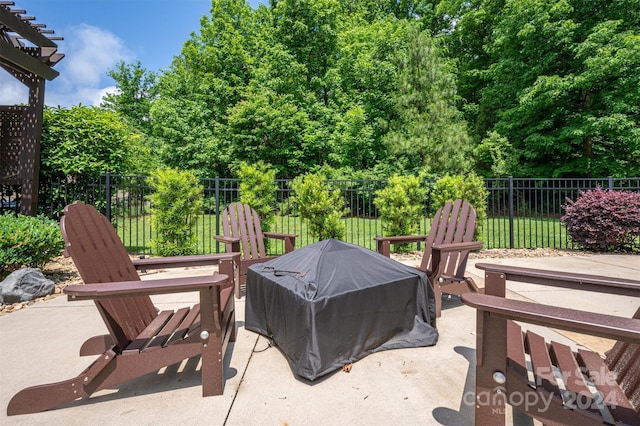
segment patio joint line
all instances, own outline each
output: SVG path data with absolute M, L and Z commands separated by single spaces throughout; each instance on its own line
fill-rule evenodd
M 243 371 L 242 376 L 235 391 L 233 398 L 228 410 L 227 414 L 223 423 L 223 426 L 226 425 L 232 410 L 241 387 L 243 382 L 251 360 L 254 354 L 259 340 L 261 339 L 257 336 L 254 343 L 252 350 L 251 348 L 251 353 L 246 363 Z

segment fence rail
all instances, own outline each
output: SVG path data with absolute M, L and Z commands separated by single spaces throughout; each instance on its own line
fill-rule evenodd
M 486 248 L 574 248 L 560 220 L 567 199 L 576 200 L 579 192 L 600 187 L 616 190 L 640 191 L 640 178 L 596 178 L 592 179 L 514 178 L 485 179 L 487 191 L 487 221 L 482 225 L 481 236 Z M 131 253 L 151 254 L 149 244 L 153 234 L 148 195 L 151 190 L 143 176 L 129 176 L 107 174 L 80 181 L 56 180 L 41 182 L 39 197 L 39 213 L 58 220 L 66 204 L 78 200 L 93 204 L 109 218 L 116 228 L 125 245 Z M 386 185 L 386 180 L 330 180 L 330 185 L 341 190 L 350 212 L 344 219 L 346 226 L 345 241 L 375 250 L 373 236 L 384 234 L 374 202 L 375 192 Z M 201 253 L 217 253 L 225 250 L 212 237 L 221 233 L 219 214 L 228 204 L 239 199 L 239 179 L 223 178 L 202 179 L 204 210 L 197 223 L 197 250 Z M 303 246 L 314 242 L 290 202 L 290 180 L 277 180 L 275 231 L 298 234 L 297 245 Z M 0 186 L 0 214 L 8 210 L 19 211 L 20 187 Z M 420 233 L 429 232 L 431 209 L 429 197 L 424 206 L 425 216 L 420 225 Z M 430 188 L 434 182 L 424 182 Z

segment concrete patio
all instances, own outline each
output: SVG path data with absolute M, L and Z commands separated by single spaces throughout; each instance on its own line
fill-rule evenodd
M 199 375 L 192 360 L 130 382 L 108 392 L 103 391 L 88 400 L 78 401 L 44 413 L 6 417 L 6 407 L 11 397 L 24 387 L 67 379 L 76 376 L 93 361 L 93 357 L 80 358 L 77 353 L 81 343 L 89 337 L 106 332 L 104 325 L 92 302 L 70 302 L 64 297 L 58 297 L 0 317 L 0 334 L 2 338 L 0 387 L 1 425 L 18 425 L 169 424 L 216 425 L 465 425 L 473 424 L 475 341 L 475 311 L 453 298 L 444 302 L 442 318 L 437 322 L 441 338 L 435 347 L 394 350 L 372 354 L 355 363 L 349 373 L 338 371 L 312 383 L 304 382 L 294 377 L 283 355 L 264 338 L 244 328 L 244 299 L 236 301 L 238 333 L 237 342 L 230 344 L 226 355 L 225 388 L 223 396 L 202 398 Z M 471 260 L 467 270 L 482 287 L 483 281 L 481 271 L 473 266 L 478 261 L 640 279 L 640 255 L 585 255 Z M 638 301 L 620 296 L 600 296 L 596 299 L 584 292 L 510 282 L 510 296 L 586 310 L 596 310 L 622 316 L 631 316 L 639 306 Z M 543 328 L 541 334 L 573 344 L 582 344 L 597 350 L 606 349 L 611 343 L 602 340 L 572 335 L 561 335 Z M 168 308 L 198 302 L 196 293 L 153 298 L 159 307 Z M 162 276 L 212 273 L 210 268 L 163 272 Z

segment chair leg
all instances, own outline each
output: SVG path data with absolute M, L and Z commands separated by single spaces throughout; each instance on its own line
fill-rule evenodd
M 224 354 L 222 350 L 222 343 L 219 337 L 211 334 L 209 340 L 206 344 L 203 344 L 201 357 L 202 361 L 201 375 L 202 377 L 202 387 L 203 397 L 208 396 L 222 395 L 224 390 L 224 377 L 223 364 Z
M 440 318 L 441 316 L 442 300 L 442 290 L 440 286 L 440 283 L 437 282 L 433 283 L 432 282 L 434 291 L 436 308 L 436 318 Z
M 12 397 L 9 403 L 7 410 L 7 415 L 14 415 L 41 412 L 78 399 L 89 396 L 92 392 L 92 388 L 96 386 L 95 379 L 106 374 L 115 369 L 115 361 L 116 355 L 112 350 L 108 350 L 78 376 L 72 379 L 54 383 L 30 387 L 22 390 Z

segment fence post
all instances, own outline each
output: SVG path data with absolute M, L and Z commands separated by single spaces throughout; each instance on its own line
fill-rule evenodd
M 608 182 L 609 190 L 614 190 L 614 185 L 613 178 L 612 176 L 608 176 Z
M 513 176 L 508 176 L 509 194 L 509 234 L 510 248 L 513 249 L 515 244 L 514 241 L 514 193 L 513 180 Z
M 219 222 L 220 200 L 219 195 L 220 197 L 220 190 L 219 185 L 220 179 L 217 175 L 214 180 L 215 207 L 215 225 L 216 235 L 220 235 Z M 220 253 L 219 243 L 216 239 L 216 253 Z
M 110 178 L 110 173 L 106 173 L 105 185 L 106 189 L 106 210 L 105 214 L 108 220 L 111 221 L 111 202 L 110 189 L 111 185 Z

